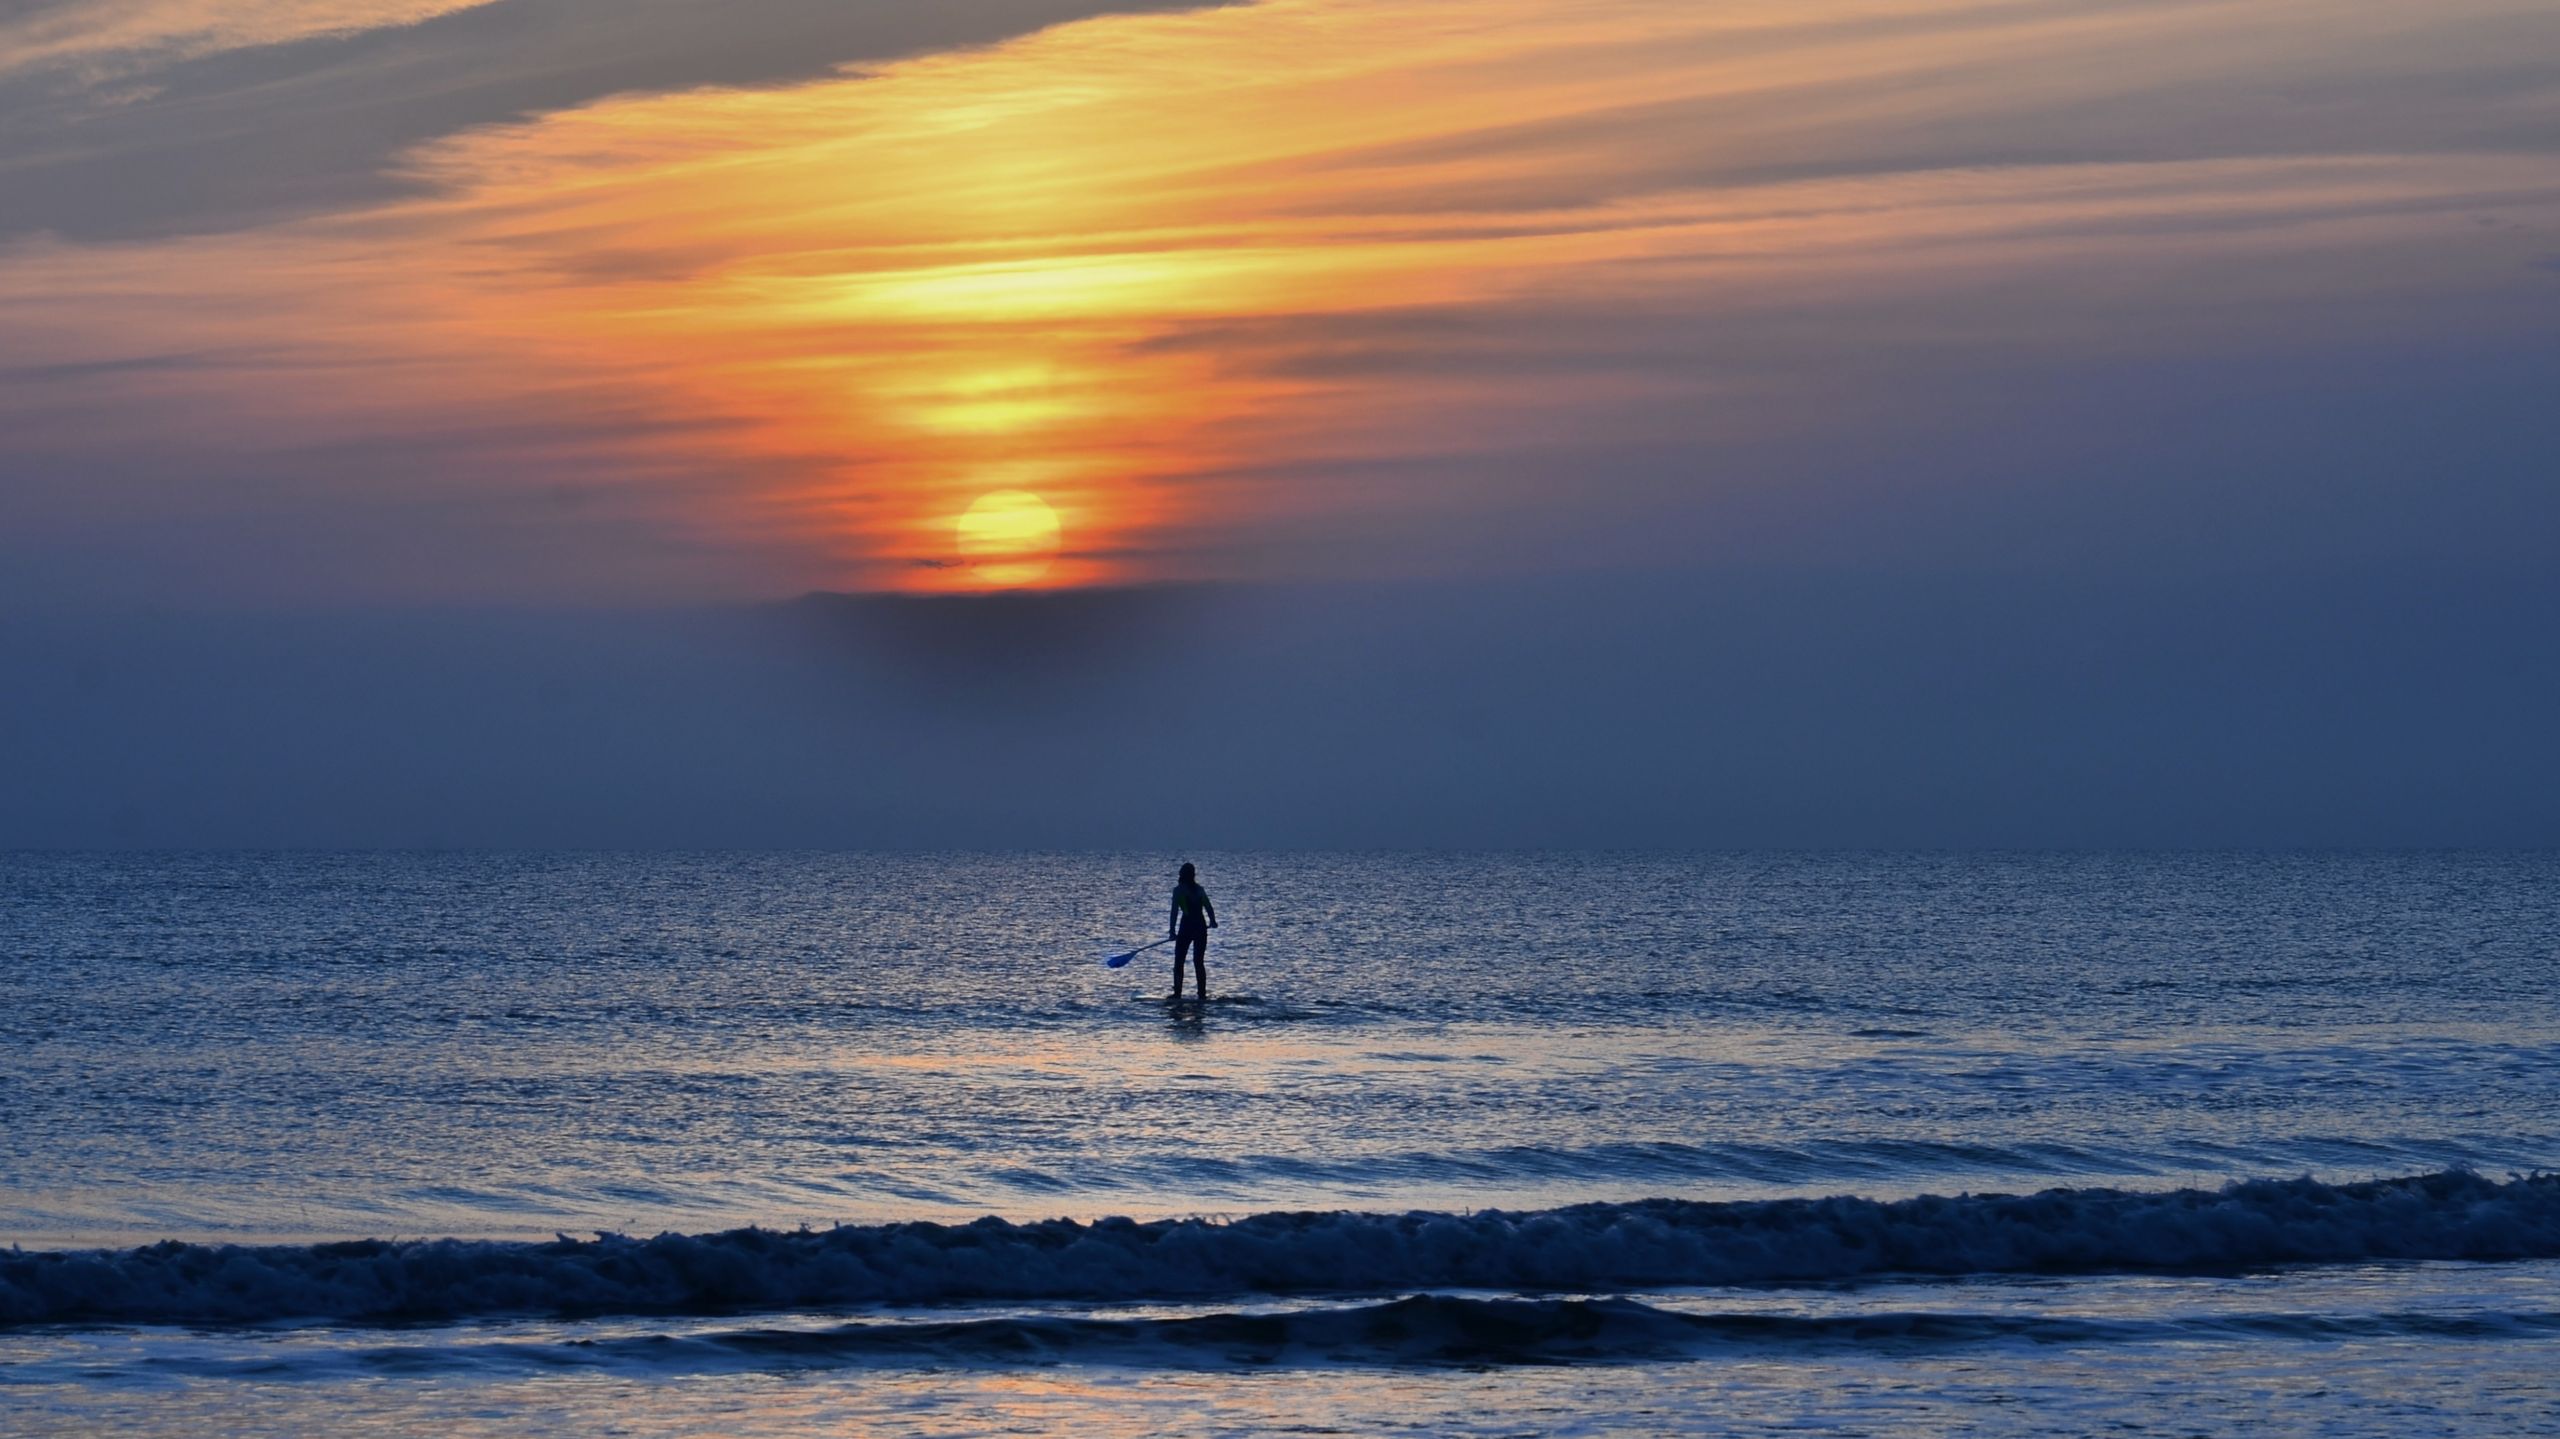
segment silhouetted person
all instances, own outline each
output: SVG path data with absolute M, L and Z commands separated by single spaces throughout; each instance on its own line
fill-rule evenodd
M 1194 968 L 1199 998 L 1205 1002 L 1209 996 L 1204 960 L 1209 930 L 1218 924 L 1213 903 L 1205 889 L 1197 882 L 1195 866 L 1187 862 L 1180 867 L 1177 883 L 1172 892 L 1167 932 L 1175 941 L 1172 998 L 1178 1000 L 1183 994 L 1183 968 L 1187 954 Z

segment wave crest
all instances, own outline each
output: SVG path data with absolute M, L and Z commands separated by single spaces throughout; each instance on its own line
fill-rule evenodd
M 272 1246 L 160 1244 L 129 1250 L 0 1254 L 0 1324 L 426 1320 L 518 1313 L 719 1313 L 964 1300 L 1106 1300 L 1454 1288 L 1557 1292 L 1927 1275 L 2231 1270 L 2272 1265 L 2380 1260 L 2495 1260 L 2560 1257 L 2560 1175 L 2498 1181 L 2456 1171 L 2343 1185 L 2300 1178 L 2154 1193 L 2060 1188 L 2029 1195 L 1717 1202 L 1661 1200 L 1517 1213 L 1269 1213 L 1238 1220 L 909 1223 L 787 1232 L 751 1228 L 712 1234 L 516 1243 L 452 1240 Z

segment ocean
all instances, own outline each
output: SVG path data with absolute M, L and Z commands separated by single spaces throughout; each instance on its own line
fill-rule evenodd
M 2560 1408 L 2560 854 L 0 854 L 0 1432 L 16 1435 L 1378 1434 L 2548 1434 Z M 1192 858 L 1217 902 L 1209 1005 L 1168 1006 L 1164 950 L 1115 971 L 1100 958 L 1159 935 L 1175 862 Z

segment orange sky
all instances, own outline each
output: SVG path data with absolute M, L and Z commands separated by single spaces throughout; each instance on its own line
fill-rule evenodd
M 1594 428 L 1692 443 L 1712 484 L 1716 443 L 1820 413 L 1820 387 L 1779 365 L 1729 364 L 1711 373 L 1536 353 L 1544 318 L 1689 315 L 1704 336 L 1868 306 L 1857 344 L 2154 349 L 2204 343 L 2246 315 L 2283 311 L 2316 328 L 2325 297 L 2352 290 L 2364 315 L 2428 307 L 2529 261 L 2540 238 L 2455 233 L 2484 205 L 2547 224 L 2560 213 L 2560 176 L 2547 156 L 2490 148 L 2428 155 L 2260 135 L 2098 159 L 2121 97 L 2181 93 L 2224 107 L 2297 76 L 2344 83 L 2380 53 L 2408 66 L 2473 64 L 2515 5 L 2463 0 L 2485 26 L 2447 37 L 2373 3 L 1968 6 L 1940 1 L 1270 0 L 1250 6 L 1083 21 L 1010 42 L 777 87 L 630 96 L 430 142 L 399 162 L 422 195 L 223 235 L 97 244 L 37 239 L 0 251 L 0 318 L 15 347 L 68 367 L 165 352 L 236 356 L 228 365 L 140 375 L 15 416 L 22 443 L 78 454 L 121 407 L 148 404 L 159 443 L 205 453 L 377 443 L 474 424 L 492 435 L 462 487 L 554 484 L 605 495 L 632 521 L 709 538 L 765 573 L 736 583 L 948 590 L 1033 572 L 965 563 L 953 527 L 979 495 L 1025 490 L 1056 510 L 1063 548 L 1040 584 L 1179 578 L 1251 568 L 1237 533 L 1362 523 L 1369 510 L 1468 505 L 1468 456 Z M 1440 489 L 1387 494 L 1321 475 L 1428 460 Z M 2081 159 L 1987 159 L 2055 126 L 2089 126 Z M 1921 313 L 1917 301 L 2013 289 L 2035 301 Z M 1440 330 L 1488 336 L 1467 363 L 1449 363 Z

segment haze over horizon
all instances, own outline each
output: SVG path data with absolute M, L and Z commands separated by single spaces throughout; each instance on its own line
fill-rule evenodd
M 2540 739 L 2560 697 L 2560 664 L 2538 640 L 2560 621 L 2560 583 L 2373 578 L 2304 591 L 2279 583 L 2198 587 L 2176 597 L 2103 583 L 1760 573 L 1359 586 L 1180 586 L 965 597 L 813 596 L 794 603 L 631 614 L 377 612 L 123 617 L 0 626 L 0 665 L 43 680 L 0 709 L 1 847 L 1000 848 L 2547 847 L 2560 815 L 2560 756 Z

